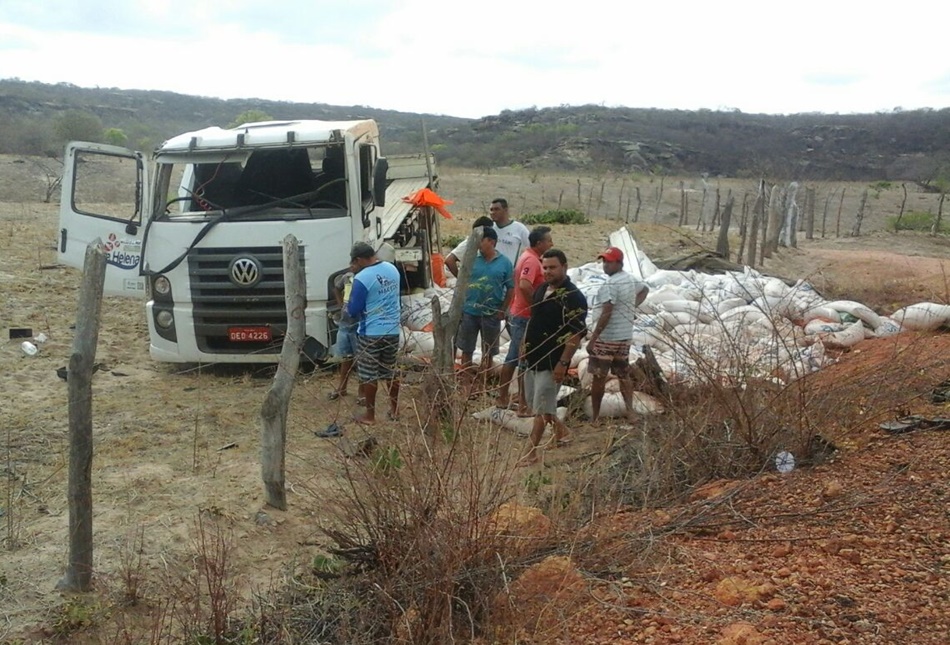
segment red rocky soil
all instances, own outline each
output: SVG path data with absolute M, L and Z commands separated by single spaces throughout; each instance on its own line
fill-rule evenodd
M 828 413 L 826 437 L 840 448 L 824 463 L 782 474 L 773 471 L 747 481 L 716 481 L 696 490 L 688 504 L 659 511 L 627 512 L 597 521 L 592 531 L 614 551 L 620 571 L 578 584 L 576 571 L 584 572 L 584 563 L 550 559 L 538 564 L 537 585 L 518 594 L 526 599 L 539 595 L 558 599 L 533 617 L 535 643 L 692 643 L 741 644 L 949 643 L 950 634 L 950 430 L 920 430 L 894 436 L 881 430 L 878 423 L 910 412 L 929 418 L 950 416 L 950 404 L 929 402 L 933 386 L 950 376 L 950 334 L 905 334 L 891 339 L 865 341 L 810 380 L 809 390 L 837 390 L 839 406 Z

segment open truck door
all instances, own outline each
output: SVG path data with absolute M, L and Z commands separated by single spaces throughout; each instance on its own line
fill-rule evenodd
M 66 148 L 61 196 L 58 256 L 60 263 L 82 269 L 87 245 L 98 239 L 106 255 L 104 294 L 145 298 L 145 278 L 141 275 L 143 228 L 143 212 L 149 203 L 147 167 L 142 153 L 117 146 L 72 141 Z

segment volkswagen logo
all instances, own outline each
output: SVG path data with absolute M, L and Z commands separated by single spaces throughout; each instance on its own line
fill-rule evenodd
M 231 282 L 240 287 L 252 287 L 258 284 L 262 278 L 262 273 L 260 263 L 256 258 L 249 256 L 240 256 L 231 261 L 229 268 L 229 275 Z

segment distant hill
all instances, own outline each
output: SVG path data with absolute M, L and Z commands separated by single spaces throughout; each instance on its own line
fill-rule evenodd
M 247 99 L 226 100 L 157 91 L 82 88 L 68 84 L 51 84 L 0 79 L 0 153 L 56 155 L 63 145 L 58 127 L 66 114 L 92 115 L 104 129 L 118 129 L 128 138 L 128 146 L 147 150 L 171 135 L 211 125 L 226 126 L 246 110 L 260 110 L 280 119 L 311 118 L 331 119 L 374 118 L 379 122 L 386 153 L 417 151 L 423 147 L 422 125 L 424 121 L 430 146 L 442 163 L 477 168 L 511 166 L 595 173 L 682 174 L 704 173 L 738 177 L 765 176 L 784 179 L 911 180 L 926 183 L 950 176 L 950 109 L 847 115 L 801 114 L 784 116 L 702 110 L 692 111 L 575 106 L 509 111 L 477 120 L 441 115 L 407 113 L 364 106 L 340 106 Z

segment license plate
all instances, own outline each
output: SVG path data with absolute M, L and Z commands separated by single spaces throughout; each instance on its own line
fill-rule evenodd
M 271 328 L 267 327 L 228 327 L 228 338 L 230 342 L 268 342 L 272 340 Z

